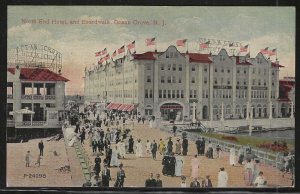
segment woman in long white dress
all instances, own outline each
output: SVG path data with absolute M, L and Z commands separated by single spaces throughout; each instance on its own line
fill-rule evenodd
M 118 143 L 117 145 L 119 153 L 121 158 L 124 158 L 125 156 L 125 152 L 126 154 L 125 149 L 125 143 L 123 141 L 123 140 L 119 142 Z
M 182 171 L 184 163 L 183 158 L 182 156 L 178 155 L 175 156 L 176 161 L 175 170 L 175 176 L 182 176 Z
M 146 153 L 149 154 L 151 153 L 151 141 L 150 143 L 148 139 L 147 141 L 146 146 Z
M 236 165 L 236 161 L 235 148 L 233 147 L 231 148 L 230 149 L 230 159 L 229 157 L 230 164 L 231 166 L 235 166 Z
M 198 158 L 197 159 L 197 155 L 194 155 L 196 156 L 192 159 L 191 160 L 191 177 L 193 178 L 197 178 L 199 175 L 199 170 L 200 162 Z
M 115 167 L 119 166 L 119 162 L 118 155 L 119 154 L 117 146 L 116 146 L 114 150 L 112 150 L 111 163 L 110 164 L 111 166 Z
M 141 141 L 142 140 L 138 140 L 138 143 L 136 145 L 136 156 L 138 157 L 142 157 L 143 153 L 143 147 Z

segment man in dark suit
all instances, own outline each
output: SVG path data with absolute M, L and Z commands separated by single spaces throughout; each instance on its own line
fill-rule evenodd
M 200 182 L 196 179 L 198 178 L 194 178 L 194 180 L 190 183 L 190 187 L 195 187 L 200 188 Z
M 150 178 L 148 178 L 145 182 L 145 187 L 156 187 L 156 181 L 153 177 L 153 173 L 150 173 Z
M 43 156 L 43 152 L 44 146 L 43 141 L 41 140 L 38 145 L 40 152 L 40 156 Z
M 160 174 L 157 174 L 156 179 L 156 187 L 162 187 L 162 180 L 160 178 Z
M 102 186 L 105 187 L 109 187 L 109 182 L 111 179 L 110 170 L 106 167 L 108 167 L 106 163 L 104 166 L 104 168 L 102 172 Z
M 156 160 L 157 144 L 154 139 L 153 142 L 151 145 L 151 150 L 153 159 Z

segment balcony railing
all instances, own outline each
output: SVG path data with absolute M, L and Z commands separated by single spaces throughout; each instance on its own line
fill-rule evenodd
M 7 127 L 14 127 L 15 121 L 13 120 L 7 120 L 7 125 L 6 123 Z
M 11 94 L 7 94 L 7 99 L 13 99 L 13 95 Z
M 56 123 L 52 123 L 50 124 L 46 122 L 48 121 L 32 121 L 32 124 L 31 121 L 27 121 L 17 122 L 15 124 L 15 121 L 9 120 L 7 120 L 7 126 L 25 127 L 54 127 L 61 126 L 63 125 L 63 121 L 57 121 Z
M 31 121 L 24 121 L 20 122 L 16 122 L 16 126 L 42 126 L 46 125 L 46 121 L 32 121 L 32 123 L 31 125 Z
M 23 95 L 22 94 L 21 99 L 30 100 L 32 99 L 32 95 Z
M 45 95 L 45 100 L 55 100 L 55 95 Z
M 36 100 L 43 100 L 44 98 L 44 96 L 40 95 L 33 95 L 33 99 Z
M 28 100 L 34 99 L 35 100 L 55 100 L 55 95 L 37 95 L 33 94 L 35 95 L 23 95 L 22 94 L 21 99 Z M 9 98 L 9 94 L 8 97 L 6 98 Z M 11 97 L 12 99 L 12 94 Z

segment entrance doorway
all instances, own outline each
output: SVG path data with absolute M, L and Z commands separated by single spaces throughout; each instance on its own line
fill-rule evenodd
M 183 109 L 183 108 L 180 104 L 176 103 L 166 103 L 162 105 L 161 105 L 160 109 L 161 115 L 164 120 L 171 120 L 182 119 Z

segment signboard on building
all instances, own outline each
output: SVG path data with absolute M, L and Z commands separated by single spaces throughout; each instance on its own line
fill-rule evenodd
M 253 86 L 250 88 L 253 90 L 267 90 L 268 88 L 267 87 Z
M 235 55 L 240 52 L 240 48 L 243 47 L 242 43 L 237 41 L 224 40 L 205 38 L 201 38 L 199 39 L 200 45 L 199 51 L 205 52 L 207 53 L 218 54 L 221 49 L 226 49 L 227 53 L 231 55 Z
M 198 103 L 198 99 L 189 99 L 189 103 L 195 103 L 193 102 Z

